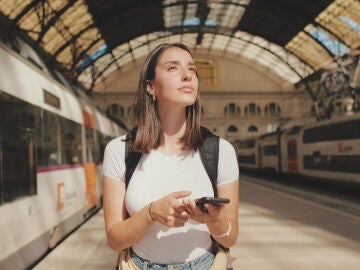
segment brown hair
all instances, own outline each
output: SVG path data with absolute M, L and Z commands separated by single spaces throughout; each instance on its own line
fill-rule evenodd
M 162 126 L 158 114 L 157 103 L 147 91 L 147 82 L 153 80 L 155 77 L 155 69 L 160 57 L 165 50 L 175 47 L 185 50 L 192 56 L 191 52 L 184 44 L 178 43 L 171 44 L 165 43 L 157 46 L 148 56 L 145 61 L 141 70 L 138 86 L 138 91 L 135 97 L 134 104 L 135 121 L 137 126 L 137 130 L 135 138 L 133 138 L 133 143 L 132 150 L 144 153 L 148 153 L 151 149 L 155 149 L 160 145 L 162 132 Z M 183 149 L 196 149 L 200 143 L 200 101 L 199 90 L 194 104 L 186 107 L 186 130 L 180 141 L 183 145 Z

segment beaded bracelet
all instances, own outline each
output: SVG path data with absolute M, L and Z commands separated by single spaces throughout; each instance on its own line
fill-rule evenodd
M 228 230 L 224 233 L 220 235 L 215 236 L 215 235 L 212 236 L 215 238 L 222 238 L 230 236 L 231 231 L 232 227 L 231 223 L 232 222 L 228 221 L 229 225 Z

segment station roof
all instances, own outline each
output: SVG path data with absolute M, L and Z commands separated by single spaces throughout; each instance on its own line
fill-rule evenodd
M 329 67 L 344 55 L 360 49 L 360 0 L 319 0 L 315 1 L 297 0 L 178 0 L 40 0 L 0 0 L 0 11 L 9 22 L 28 36 L 47 56 L 47 60 L 61 68 L 66 77 L 76 80 L 91 90 L 97 82 L 116 70 L 120 70 L 126 65 L 132 63 L 145 56 L 158 44 L 164 42 L 182 42 L 195 51 L 204 51 L 210 54 L 230 55 L 231 58 L 243 58 L 276 74 L 285 81 L 294 84 L 323 68 Z

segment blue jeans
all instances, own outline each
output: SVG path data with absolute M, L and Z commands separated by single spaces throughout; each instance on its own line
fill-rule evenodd
M 134 263 L 142 270 L 205 270 L 210 269 L 211 266 L 215 256 L 213 252 L 214 251 L 208 250 L 205 254 L 194 260 L 185 263 L 175 264 L 161 264 L 153 263 L 142 258 L 138 256 L 131 250 L 131 257 Z

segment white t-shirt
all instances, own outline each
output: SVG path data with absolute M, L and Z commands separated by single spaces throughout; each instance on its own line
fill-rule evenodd
M 188 190 L 192 191 L 189 198 L 196 198 L 214 195 L 212 185 L 200 158 L 199 151 L 189 151 L 180 155 L 170 156 L 163 154 L 156 149 L 147 154 L 143 154 L 132 177 L 126 192 L 125 203 L 130 215 L 134 214 L 152 201 L 177 191 Z M 181 263 L 195 259 L 203 255 L 211 247 L 211 240 L 209 231 L 206 225 L 190 220 L 182 227 L 170 228 L 156 222 L 139 242 L 132 246 L 135 253 L 139 256 L 147 260 L 158 263 Z M 109 142 L 105 150 L 103 165 L 103 174 L 119 181 L 125 181 L 125 165 L 124 156 L 125 148 L 124 135 Z M 220 137 L 218 172 L 218 185 L 238 180 L 239 173 L 235 150 L 229 142 Z

